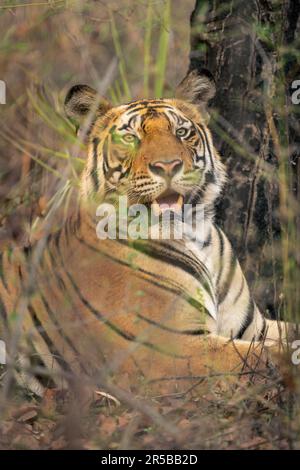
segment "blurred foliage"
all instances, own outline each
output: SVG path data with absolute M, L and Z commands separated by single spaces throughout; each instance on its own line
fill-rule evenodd
M 64 116 L 63 105 L 64 97 L 71 86 L 78 83 L 85 83 L 97 89 L 115 104 L 123 103 L 141 97 L 171 96 L 173 88 L 184 76 L 188 63 L 189 39 L 189 16 L 193 6 L 193 0 L 185 2 L 165 0 L 103 1 L 55 0 L 31 2 L 6 1 L 0 4 L 0 26 L 2 33 L 0 40 L 0 77 L 7 84 L 7 104 L 0 107 L 1 124 L 0 133 L 0 205 L 1 209 L 0 226 L 0 242 L 11 237 L 25 241 L 29 235 L 23 228 L 36 223 L 38 218 L 49 209 L 49 202 L 55 196 L 57 180 L 65 179 L 68 187 L 78 187 L 78 179 L 85 157 L 84 146 L 79 147 L 73 128 Z

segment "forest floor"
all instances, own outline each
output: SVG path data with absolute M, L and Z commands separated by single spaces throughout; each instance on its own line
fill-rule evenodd
M 239 376 L 235 381 L 228 381 L 226 377 L 208 378 L 202 381 L 185 394 L 176 393 L 145 400 L 132 394 L 130 403 L 121 403 L 116 398 L 107 396 L 103 392 L 97 393 L 85 401 L 72 397 L 70 393 L 47 388 L 44 398 L 26 397 L 18 390 L 6 404 L 3 419 L 0 425 L 0 449 L 159 449 L 300 449 L 299 377 L 289 368 L 281 375 L 273 367 Z

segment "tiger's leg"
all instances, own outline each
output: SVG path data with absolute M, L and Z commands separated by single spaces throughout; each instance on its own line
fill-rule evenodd
M 126 377 L 126 387 L 137 392 L 141 395 L 155 396 L 169 394 L 185 394 L 189 389 L 193 389 L 203 381 L 225 379 L 231 382 L 238 381 L 241 375 L 253 376 L 256 371 L 265 371 L 268 358 L 267 353 L 264 349 L 262 343 L 254 343 L 239 340 L 231 341 L 226 338 L 214 335 L 204 335 L 184 340 L 182 337 L 180 346 L 173 355 L 164 355 L 157 351 L 151 351 L 143 346 L 139 346 L 129 354 L 125 349 L 119 352 L 119 357 L 127 357 L 116 371 L 108 374 L 112 379 L 114 383 L 123 386 L 122 378 Z

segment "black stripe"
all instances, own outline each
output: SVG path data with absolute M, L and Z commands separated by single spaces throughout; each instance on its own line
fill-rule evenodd
M 242 294 L 245 284 L 245 279 L 243 275 L 242 276 L 242 281 L 241 286 L 236 296 L 233 301 L 233 306 L 236 303 Z
M 205 186 L 206 184 L 205 190 L 208 185 L 208 184 L 215 183 L 216 181 L 215 175 L 213 171 L 210 170 L 205 173 Z
M 216 226 L 215 227 L 219 239 L 220 245 L 220 255 L 219 253 L 220 261 L 220 266 L 216 281 L 216 284 L 218 290 L 218 287 L 223 270 L 224 266 L 224 242 L 223 235 L 220 229 Z
M 57 281 L 60 288 L 62 290 L 67 293 L 67 288 L 64 281 L 58 273 L 52 269 L 52 275 L 56 281 Z M 51 250 L 51 248 L 49 245 L 48 249 L 47 254 L 48 252 L 53 267 L 58 267 L 58 263 Z M 60 233 L 59 231 L 53 239 L 54 244 L 58 250 L 59 241 L 60 237 L 59 238 Z
M 146 242 L 137 240 L 126 244 L 133 245 L 135 249 L 151 256 L 151 249 L 156 253 L 161 253 L 160 249 L 164 249 L 166 253 L 169 251 L 170 257 L 168 259 L 168 264 L 172 264 L 173 256 L 177 255 L 186 260 L 187 266 L 193 267 L 193 276 L 196 277 L 198 272 L 204 272 L 209 278 L 209 273 L 205 265 L 198 259 L 194 258 L 185 252 L 181 251 L 174 246 L 166 242 L 160 241 L 158 245 L 158 243 L 151 243 L 150 241 Z M 123 243 L 120 239 L 116 241 Z M 172 263 L 169 263 L 170 259 Z
M 130 243 L 134 248 L 151 257 L 159 260 L 173 266 L 177 267 L 195 277 L 200 283 L 208 292 L 208 293 L 214 303 L 214 296 L 210 285 L 207 279 L 207 271 L 204 265 L 200 267 L 201 266 L 196 266 L 194 260 L 190 257 L 170 246 L 169 247 L 173 252 L 169 253 L 166 251 L 162 252 L 158 247 L 154 245 L 149 243 L 147 244 L 141 243 L 137 240 Z M 180 255 L 181 259 L 175 257 L 174 254 Z M 164 243 L 159 245 L 165 248 Z M 125 242 L 119 240 L 115 240 L 122 243 Z
M 0 277 L 4 286 L 6 290 L 8 290 L 8 286 L 6 282 L 4 274 L 3 261 L 3 254 L 4 253 L 0 252 Z
M 190 130 L 188 136 L 185 137 L 185 139 L 189 141 L 196 136 L 196 131 L 194 127 L 190 128 Z M 191 142 L 192 145 L 196 144 L 196 142 Z M 204 158 L 204 157 L 205 156 L 201 157 Z
M 21 285 L 23 284 L 23 276 L 21 267 L 19 264 L 18 269 L 18 274 Z
M 230 265 L 230 269 L 225 282 L 221 289 L 218 288 L 218 300 L 219 306 L 223 302 L 227 295 L 230 290 L 231 285 L 236 271 L 237 265 L 237 258 L 233 255 L 232 254 Z
M 262 328 L 258 338 L 259 341 L 262 341 L 264 339 L 266 331 L 266 320 L 264 316 L 262 316 L 263 322 Z
M 205 157 L 205 148 L 206 150 L 205 140 L 201 133 L 200 128 L 197 128 L 196 126 L 197 133 L 201 141 L 203 148 L 203 154 Z
M 139 106 L 139 108 L 137 104 L 137 107 L 134 109 L 125 112 L 129 115 L 134 114 L 132 113 L 138 112 L 142 110 L 150 109 L 151 105 L 150 105 L 148 109 L 148 106 Z M 163 108 L 169 110 L 173 110 L 174 108 L 170 106 L 165 104 L 160 104 L 162 105 L 157 104 L 152 106 L 154 110 Z
M 150 105 L 151 106 L 156 106 L 157 104 L 159 105 L 164 103 L 163 100 L 159 99 L 151 99 L 149 100 L 138 100 L 132 101 L 126 105 L 125 105 L 128 111 L 129 110 L 133 108 L 138 106 L 142 106 L 146 108 Z
M 215 165 L 214 164 L 213 158 L 209 144 L 207 135 L 206 131 L 203 126 L 204 125 L 198 124 L 204 135 L 205 140 L 207 149 L 209 154 L 210 159 L 212 168 L 214 169 Z
M 139 318 L 145 321 L 150 324 L 155 326 L 163 330 L 173 333 L 181 335 L 201 335 L 206 334 L 210 331 L 208 329 L 186 330 L 177 330 L 175 329 L 159 323 L 151 319 L 140 314 L 136 314 Z
M 149 100 L 137 100 L 132 102 L 131 102 L 126 106 L 127 110 L 129 110 L 138 106 L 148 107 L 151 101 Z M 155 102 L 159 103 L 162 101 L 160 100 L 152 100 Z
M 203 243 L 203 248 L 204 248 L 208 247 L 211 243 L 212 239 L 212 234 L 210 230 L 208 237 Z
M 103 164 L 103 171 L 105 175 L 109 171 L 108 156 L 108 138 L 106 138 L 104 142 L 102 150 Z
M 2 300 L 0 296 L 0 318 L 3 322 L 6 327 L 8 327 L 8 318 L 6 309 Z
M 169 250 L 171 256 L 170 260 L 172 261 L 174 253 L 181 257 L 189 266 L 193 266 L 195 270 L 195 272 L 203 274 L 208 278 L 210 277 L 210 274 L 204 263 L 201 260 L 194 257 L 189 254 L 185 251 L 181 251 L 179 250 L 173 245 L 163 242 L 161 242 L 162 247 L 165 249 Z
M 185 124 L 190 124 L 190 120 L 186 119 L 184 119 L 180 116 L 173 110 L 170 110 L 169 113 L 176 122 L 176 124 L 180 125 Z
M 93 167 L 91 172 L 91 176 L 93 181 L 95 191 L 98 191 L 99 187 L 98 168 L 98 146 L 100 141 L 99 138 L 94 138 L 93 141 Z
M 118 131 L 127 130 L 129 129 L 134 130 L 134 125 L 132 124 L 134 121 L 134 124 L 137 117 L 138 116 L 131 116 L 128 122 L 124 124 L 120 128 L 119 126 Z M 113 126 L 113 127 L 110 131 L 111 134 L 116 128 L 116 126 Z
M 203 184 L 200 189 L 199 191 L 199 188 L 196 188 L 196 191 L 192 191 L 188 197 L 187 203 L 191 204 L 194 206 L 202 202 L 202 199 L 208 186 L 210 183 L 206 178 Z
M 243 336 L 246 330 L 250 325 L 253 320 L 254 316 L 254 313 L 255 305 L 252 299 L 250 297 L 248 305 L 245 319 L 243 320 L 243 324 L 239 331 L 235 336 L 235 339 L 242 339 Z
M 63 234 L 64 234 L 67 245 L 69 244 L 69 232 L 70 226 L 69 228 L 70 220 L 71 219 L 67 219 L 64 224 L 63 229 Z
M 28 306 L 28 310 L 31 316 L 33 322 L 37 330 L 43 339 L 47 346 L 51 354 L 62 368 L 65 372 L 71 373 L 72 371 L 67 363 L 63 358 L 60 353 L 56 348 L 50 337 L 48 335 L 38 317 L 32 305 L 30 303 Z
M 46 311 L 49 317 L 54 324 L 57 329 L 57 330 L 63 339 L 68 345 L 76 355 L 76 360 L 79 362 L 83 372 L 87 372 L 84 366 L 80 360 L 80 355 L 79 353 L 68 336 L 67 337 L 59 324 L 55 315 L 49 304 L 43 294 L 41 294 L 40 297 Z
M 75 215 L 74 216 L 74 233 L 76 233 L 80 230 L 81 226 L 82 219 L 81 214 L 80 208 L 79 207 Z

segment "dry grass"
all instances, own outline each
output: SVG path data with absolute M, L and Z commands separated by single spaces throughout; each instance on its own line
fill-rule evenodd
M 101 394 L 90 396 L 78 391 L 74 394 L 68 394 L 49 389 L 41 402 L 33 397 L 26 400 L 16 393 L 8 405 L 0 429 L 0 442 L 2 448 L 58 449 L 73 448 L 96 449 L 290 449 L 299 448 L 299 378 L 296 374 L 292 375 L 289 364 L 284 380 L 275 369 L 271 368 L 245 372 L 236 380 L 228 380 L 227 375 L 216 377 L 208 375 L 185 394 L 172 394 L 145 400 L 121 390 L 120 402 L 114 398 Z
M 86 1 L 66 0 L 17 3 L 5 0 L 0 7 L 0 28 L 4 33 L 0 41 L 1 57 L 0 62 L 1 78 L 6 81 L 8 90 L 7 105 L 0 108 L 1 117 L 0 140 L 0 176 L 1 180 L 0 201 L 0 246 L 22 244 L 41 236 L 41 223 L 52 210 L 58 208 L 63 217 L 67 216 L 68 206 L 77 193 L 78 180 L 84 161 L 84 151 L 78 147 L 78 154 L 69 151 L 76 145 L 71 126 L 63 117 L 62 102 L 68 88 L 75 83 L 87 83 L 98 88 L 104 87 L 109 98 L 114 102 L 142 96 L 171 95 L 173 86 L 181 80 L 188 66 L 189 38 L 189 17 L 195 1 L 172 1 L 171 17 L 168 19 L 168 1 L 157 0 L 150 3 L 142 0 L 102 1 Z M 288 363 L 281 375 L 272 367 L 240 376 L 237 380 L 230 380 L 225 375 L 217 378 L 209 375 L 185 395 L 164 396 L 145 401 L 121 390 L 120 405 L 108 398 L 87 396 L 81 389 L 67 395 L 49 388 L 43 401 L 16 388 L 5 405 L 5 411 L 0 427 L 0 448 L 59 449 L 63 448 L 114 449 L 142 448 L 149 449 L 192 448 L 287 449 L 300 448 L 299 383 L 299 370 Z M 103 83 L 109 68 L 109 83 Z

